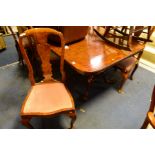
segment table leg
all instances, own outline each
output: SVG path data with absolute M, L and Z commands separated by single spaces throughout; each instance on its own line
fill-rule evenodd
M 83 100 L 87 100 L 89 95 L 89 90 L 94 79 L 94 74 L 93 76 L 92 74 L 88 76 L 87 79 L 87 85 L 83 96 Z

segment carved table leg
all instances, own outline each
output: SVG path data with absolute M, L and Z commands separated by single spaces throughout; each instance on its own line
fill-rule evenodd
M 83 96 L 83 100 L 87 100 L 88 99 L 89 91 L 91 85 L 94 79 L 94 76 L 93 75 L 89 75 L 88 77 L 86 89 Z
M 25 126 L 30 129 L 33 129 L 33 127 L 29 122 L 31 118 L 26 118 L 22 117 L 21 123 Z

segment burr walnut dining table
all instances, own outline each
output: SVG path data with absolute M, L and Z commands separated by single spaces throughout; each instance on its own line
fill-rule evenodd
M 85 91 L 85 98 L 87 98 L 88 94 L 88 90 L 92 82 L 95 75 L 96 74 L 100 73 L 113 66 L 119 62 L 125 59 L 134 55 L 139 54 L 141 55 L 145 46 L 143 43 L 139 43 L 138 41 L 133 41 L 131 51 L 129 51 L 117 48 L 113 46 L 112 46 L 100 38 L 96 35 L 95 34 L 91 35 L 88 34 L 84 39 L 78 42 L 68 45 L 65 46 L 65 51 L 64 60 L 75 70 L 79 73 L 82 74 L 86 75 L 88 78 L 87 91 Z M 54 48 L 60 48 L 58 47 L 53 47 L 51 44 L 51 48 L 56 55 L 60 56 L 61 54 L 61 50 L 57 49 L 58 50 L 54 50 Z

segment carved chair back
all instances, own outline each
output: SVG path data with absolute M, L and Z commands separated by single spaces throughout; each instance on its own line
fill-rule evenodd
M 61 50 L 60 66 L 60 70 L 62 77 L 63 81 L 64 79 L 64 73 L 63 69 L 64 63 L 64 41 L 63 34 L 53 29 L 47 28 L 33 28 L 27 30 L 19 36 L 19 45 L 24 59 L 28 67 L 29 73 L 29 77 L 31 84 L 32 85 L 36 84 L 35 83 L 33 67 L 32 66 L 26 51 L 23 45 L 22 39 L 27 38 L 30 44 L 31 48 L 34 52 L 37 52 L 37 54 L 39 57 L 41 61 L 41 66 L 44 79 L 42 80 L 45 82 L 50 81 L 54 81 L 52 74 L 52 67 L 50 62 L 51 50 Z M 52 45 L 52 46 L 48 43 L 48 39 L 49 35 L 54 35 L 59 37 L 61 42 L 61 46 L 57 48 L 51 48 L 55 46 Z

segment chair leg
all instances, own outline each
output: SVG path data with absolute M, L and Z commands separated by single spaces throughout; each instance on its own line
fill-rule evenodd
M 70 113 L 69 111 L 69 117 L 71 118 L 71 122 L 69 130 L 70 128 L 71 130 L 74 126 L 74 124 L 76 120 L 76 112 L 75 111 L 71 111 Z
M 131 71 L 130 80 L 133 80 L 133 76 L 138 67 L 138 64 L 136 64 L 132 72 Z
M 21 123 L 25 126 L 30 129 L 33 129 L 33 127 L 29 122 L 31 118 L 26 118 L 22 117 Z
M 122 89 L 124 84 L 128 78 L 129 73 L 126 73 L 122 72 L 122 78 L 121 83 L 118 89 L 119 94 L 120 93 L 123 93 L 123 89 Z
M 24 62 L 23 59 L 19 46 L 18 42 L 17 41 L 15 45 L 18 55 L 18 60 L 22 65 L 23 66 L 24 66 Z
M 142 126 L 141 125 L 141 129 L 146 129 L 149 123 L 147 117 L 146 117 L 144 122 Z

